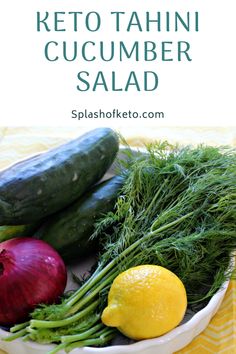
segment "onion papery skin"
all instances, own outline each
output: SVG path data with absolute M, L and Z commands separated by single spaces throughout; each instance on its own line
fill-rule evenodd
M 30 312 L 39 304 L 50 304 L 56 302 L 63 293 L 66 285 L 67 277 L 66 267 L 62 259 L 59 255 L 50 245 L 43 241 L 31 238 L 22 237 L 24 238 L 16 238 L 0 243 L 0 325 L 5 326 L 9 326 L 27 320 Z

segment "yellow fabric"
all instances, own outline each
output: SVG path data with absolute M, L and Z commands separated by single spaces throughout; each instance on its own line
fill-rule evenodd
M 32 154 L 43 151 L 51 147 L 64 142 L 79 135 L 90 128 L 82 128 L 78 129 L 66 127 L 50 128 L 36 127 L 28 128 L 22 127 L 8 128 L 0 127 L 0 169 L 4 168 L 17 160 L 25 158 Z M 236 353 L 236 282 L 232 280 L 222 304 L 219 310 L 210 323 L 205 331 L 203 332 L 186 347 L 175 354 L 231 354 Z M 216 145 L 222 144 L 227 145 L 236 145 L 236 127 L 218 128 L 203 128 L 181 127 L 171 128 L 154 126 L 151 131 L 145 131 L 145 127 L 143 127 L 142 138 L 136 136 L 134 131 L 125 132 L 125 127 L 120 127 L 119 131 L 126 137 L 127 141 L 137 146 L 143 141 L 151 139 L 167 139 L 171 142 L 178 142 L 190 144 L 206 143 Z
M 236 353 L 236 281 L 231 281 L 228 289 L 222 304 L 220 308 L 216 314 L 211 321 L 207 328 L 198 336 L 187 346 L 183 349 L 175 353 L 178 354 L 232 354 Z

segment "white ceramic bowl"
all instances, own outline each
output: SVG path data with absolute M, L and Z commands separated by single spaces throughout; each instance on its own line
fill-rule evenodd
M 179 350 L 187 345 L 199 334 L 206 328 L 211 319 L 217 311 L 224 297 L 229 282 L 225 282 L 222 287 L 211 299 L 205 308 L 193 315 L 190 319 L 188 314 L 181 325 L 164 335 L 154 339 L 140 341 L 133 344 L 122 344 L 121 346 L 119 339 L 115 345 L 102 348 L 97 348 L 87 347 L 75 349 L 70 354 L 141 354 L 171 354 Z M 29 341 L 24 343 L 20 338 L 12 342 L 6 342 L 0 339 L 0 349 L 4 350 L 9 354 L 45 354 L 53 348 L 53 345 L 42 345 Z M 82 274 L 89 270 L 93 262 L 92 257 L 72 268 L 73 273 Z M 67 286 L 67 290 L 74 288 L 74 285 L 71 276 L 71 272 L 68 272 L 69 278 Z M 9 333 L 0 329 L 0 338 L 4 338 L 10 335 Z M 107 178 L 114 174 L 113 168 L 111 168 L 106 175 Z M 59 351 L 58 354 L 65 354 L 65 351 Z
M 217 311 L 223 299 L 228 286 L 228 282 L 225 282 L 222 287 L 211 299 L 205 308 L 195 314 L 191 319 L 168 333 L 155 339 L 145 340 L 133 344 L 125 345 L 117 345 L 100 348 L 93 348 L 87 347 L 75 349 L 70 354 L 133 354 L 131 353 L 140 354 L 171 354 L 187 345 L 199 334 L 206 328 L 211 319 Z M 12 342 L 8 342 L 0 341 L 0 349 L 6 350 L 8 354 L 45 354 L 54 347 L 51 345 L 42 345 L 32 342 L 23 342 L 20 338 Z M 8 332 L 0 330 L 0 337 L 3 338 L 9 336 Z M 59 354 L 64 354 L 64 351 L 60 351 Z

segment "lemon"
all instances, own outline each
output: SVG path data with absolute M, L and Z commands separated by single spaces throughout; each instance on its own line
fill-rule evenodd
M 137 340 L 152 338 L 159 336 L 169 331 L 178 325 L 181 321 L 185 313 L 187 305 L 187 298 L 185 288 L 182 282 L 175 274 L 163 267 L 154 265 L 141 265 L 129 269 L 123 272 L 116 277 L 110 289 L 108 296 L 108 305 L 104 310 L 102 314 L 102 320 L 105 325 L 118 328 L 120 332 L 130 338 Z

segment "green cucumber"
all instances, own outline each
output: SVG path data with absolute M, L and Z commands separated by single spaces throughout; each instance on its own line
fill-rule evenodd
M 119 145 L 117 134 L 109 128 L 99 128 L 89 132 L 77 139 L 41 154 L 18 163 L 1 172 L 0 175 L 0 225 L 10 225 L 29 224 L 41 219 L 60 210 L 70 204 L 77 199 L 102 177 L 113 162 L 118 151 Z
M 32 236 L 35 231 L 39 226 L 39 224 L 37 223 L 35 224 L 24 225 L 4 226 L 0 226 L 0 242 L 1 242 L 17 237 L 21 237 Z
M 58 251 L 65 261 L 71 261 L 94 251 L 97 244 L 97 240 L 91 240 L 90 237 L 94 231 L 94 224 L 102 215 L 113 209 L 119 192 L 123 185 L 124 178 L 120 176 L 116 176 L 94 187 L 91 191 L 87 192 L 84 196 L 70 206 L 56 214 L 50 217 L 48 221 L 38 230 L 34 236 L 47 242 Z

